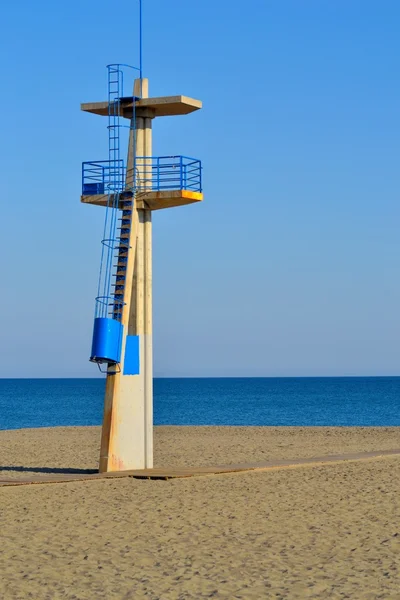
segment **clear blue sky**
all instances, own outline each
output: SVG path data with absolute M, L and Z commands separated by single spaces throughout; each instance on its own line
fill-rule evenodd
M 154 214 L 154 359 L 156 376 L 223 376 L 400 375 L 400 211 L 399 194 L 400 116 L 400 3 L 396 0 L 247 0 L 144 0 L 144 68 L 153 95 L 185 94 L 203 100 L 205 109 L 187 117 L 159 119 L 154 125 L 154 154 L 183 154 L 203 159 L 205 203 Z M 2 72 L 0 161 L 2 174 L 1 257 L 1 377 L 97 376 L 97 366 L 88 363 L 104 213 L 100 208 L 79 204 L 81 161 L 107 158 L 106 120 L 80 112 L 79 102 L 103 100 L 106 95 L 106 63 L 115 62 L 137 63 L 137 2 L 132 0 L 121 7 L 108 1 L 16 0 L 2 6 Z

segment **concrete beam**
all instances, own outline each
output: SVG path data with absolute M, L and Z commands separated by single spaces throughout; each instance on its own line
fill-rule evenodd
M 179 95 L 175 96 L 150 98 L 142 98 L 134 103 L 130 97 L 121 99 L 120 106 L 121 116 L 131 119 L 133 114 L 133 107 L 135 103 L 136 116 L 148 117 L 150 110 L 153 117 L 169 116 L 186 115 L 202 108 L 202 101 L 188 97 Z M 81 103 L 81 110 L 83 111 L 102 116 L 108 116 L 109 107 L 108 102 Z M 147 114 L 142 114 L 145 110 Z

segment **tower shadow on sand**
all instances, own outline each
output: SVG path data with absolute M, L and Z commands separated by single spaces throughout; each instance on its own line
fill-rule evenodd
M 59 474 L 80 474 L 85 475 L 98 473 L 98 470 L 94 469 L 85 469 L 62 467 L 59 468 L 55 467 L 37 467 L 15 466 L 11 465 L 5 466 L 0 466 L 0 472 L 32 472 L 36 473 Z

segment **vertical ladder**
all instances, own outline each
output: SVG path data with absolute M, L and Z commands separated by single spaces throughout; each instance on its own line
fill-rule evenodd
M 124 169 L 120 159 L 120 99 L 123 94 L 123 74 L 118 65 L 110 65 L 108 68 L 108 127 L 109 149 L 110 181 L 109 201 L 112 202 L 114 213 L 119 209 L 120 193 L 122 189 L 124 176 Z M 115 241 L 112 260 L 115 261 L 115 249 L 119 260 L 122 249 L 125 262 L 124 275 L 119 274 L 116 279 L 115 284 L 111 284 L 111 277 L 109 283 L 115 290 L 111 293 L 112 299 L 111 305 L 113 318 L 120 321 L 122 317 L 122 313 L 124 302 L 124 291 L 125 287 L 127 255 L 129 247 L 129 230 L 127 242 L 121 240 L 121 234 Z M 122 272 L 117 265 L 112 265 L 111 272 L 116 268 L 119 273 Z
M 118 65 L 109 65 L 108 70 L 108 149 L 109 159 L 106 185 L 107 197 L 107 204 L 103 239 L 102 243 L 103 247 L 99 281 L 99 287 L 96 310 L 96 317 L 110 317 L 120 321 L 123 307 L 123 289 L 120 284 L 113 290 L 112 278 L 113 276 L 115 255 L 119 255 L 122 244 L 127 252 L 129 242 L 117 235 L 117 213 L 120 206 L 120 196 L 124 186 L 124 176 L 125 172 L 124 163 L 120 155 L 120 100 L 123 94 L 123 73 Z
M 109 190 L 117 194 L 120 190 L 122 176 L 120 166 L 120 101 L 123 91 L 123 75 L 117 64 L 108 66 L 108 128 L 109 150 L 109 164 L 110 168 L 109 175 Z M 118 206 L 114 200 L 113 204 L 116 209 Z
M 116 257 L 115 272 L 113 275 L 115 277 L 114 290 L 114 303 L 113 318 L 120 321 L 122 319 L 122 315 L 124 304 L 124 299 L 128 259 L 130 234 L 132 222 L 133 206 L 133 199 L 122 199 L 122 216 L 120 220 L 119 235 L 119 243 L 117 247 L 118 252 Z
M 122 208 L 122 215 L 120 219 L 119 233 L 116 248 L 116 264 L 112 266 L 115 270 L 112 275 L 115 279 L 112 285 L 114 289 L 112 317 L 118 321 L 122 321 L 126 280 L 130 235 L 132 223 L 134 190 L 134 180 L 129 182 L 125 170 L 119 168 L 120 162 L 120 144 L 119 101 L 121 97 L 119 90 L 123 88 L 122 72 L 115 73 L 115 68 L 110 67 L 109 72 L 109 156 L 110 164 L 115 164 L 118 191 L 114 192 L 118 198 L 116 206 Z M 132 121 L 135 127 L 135 114 Z M 117 115 L 115 110 L 117 106 Z

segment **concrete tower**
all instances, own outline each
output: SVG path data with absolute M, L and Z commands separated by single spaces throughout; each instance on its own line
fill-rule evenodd
M 82 104 L 81 109 L 86 112 L 108 117 L 109 161 L 83 163 L 82 202 L 107 207 L 107 212 L 102 260 L 104 284 L 96 299 L 96 313 L 91 360 L 103 366 L 107 373 L 100 459 L 100 472 L 148 468 L 153 467 L 152 272 L 152 211 L 181 206 L 202 200 L 201 164 L 199 160 L 182 156 L 152 157 L 152 126 L 155 118 L 170 116 L 186 115 L 201 108 L 201 101 L 184 96 L 150 97 L 148 79 L 135 79 L 132 94 L 125 97 L 123 90 L 124 65 L 109 65 L 108 70 L 108 101 Z M 129 138 L 126 164 L 120 156 L 120 132 L 122 127 L 129 127 Z

